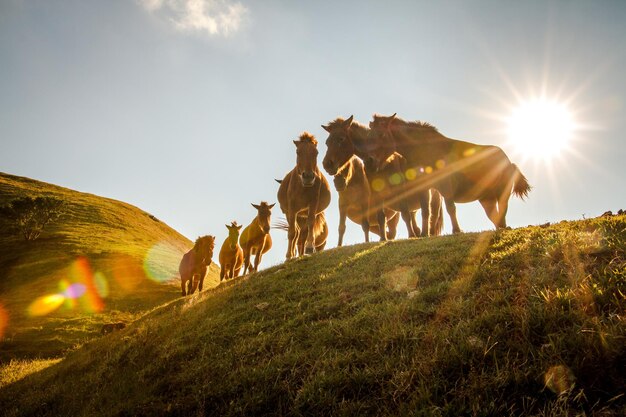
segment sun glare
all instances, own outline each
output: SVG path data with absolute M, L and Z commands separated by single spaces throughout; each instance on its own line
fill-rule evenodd
M 574 121 L 571 113 L 565 105 L 557 102 L 544 99 L 536 99 L 524 102 L 514 109 L 508 120 L 508 136 L 517 151 L 529 158 L 535 158 L 549 160 L 559 155 L 563 150 L 567 148 L 574 131 Z

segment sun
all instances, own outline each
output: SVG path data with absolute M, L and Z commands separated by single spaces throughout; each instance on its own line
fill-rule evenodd
M 507 121 L 508 129 L 508 138 L 518 152 L 528 158 L 550 160 L 560 155 L 568 146 L 575 130 L 574 118 L 565 104 L 543 98 L 521 102 L 512 112 Z

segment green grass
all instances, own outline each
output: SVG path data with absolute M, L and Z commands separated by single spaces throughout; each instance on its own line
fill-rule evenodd
M 0 364 L 5 364 L 12 359 L 41 358 L 52 358 L 61 356 L 78 345 L 99 335 L 103 323 L 120 321 L 131 322 L 156 306 L 179 297 L 180 291 L 177 268 L 182 255 L 193 245 L 190 241 L 148 213 L 125 203 L 71 190 L 26 178 L 0 173 L 0 206 L 16 198 L 26 196 L 52 196 L 66 201 L 67 212 L 60 220 L 48 226 L 38 240 L 26 241 L 18 235 L 12 235 L 2 226 L 0 236 L 0 309 L 6 313 L 0 316 Z M 94 312 L 93 306 L 85 303 L 85 296 L 73 303 L 69 301 L 52 313 L 33 317 L 27 310 L 37 298 L 61 292 L 60 285 L 63 281 L 68 283 L 92 281 L 92 277 L 97 277 L 108 286 L 102 294 L 103 310 Z M 217 266 L 213 266 L 208 286 L 215 286 L 219 282 Z
M 626 324 L 626 218 L 621 216 L 502 231 L 358 245 L 334 249 L 286 263 L 192 297 L 172 301 L 135 321 L 125 330 L 94 340 L 69 353 L 65 359 L 0 389 L 0 401 L 7 415 L 395 415 L 535 415 L 542 416 L 585 415 L 617 416 L 626 413 Z

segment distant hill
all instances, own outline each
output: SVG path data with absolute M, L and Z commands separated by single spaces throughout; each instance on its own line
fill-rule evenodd
M 21 196 L 50 196 L 65 200 L 67 212 L 56 222 L 47 227 L 39 239 L 28 242 L 18 236 L 9 234 L 6 228 L 0 231 L 0 310 L 0 353 L 0 360 L 15 357 L 44 356 L 57 356 L 74 345 L 98 334 L 102 323 L 110 321 L 131 321 L 143 312 L 179 296 L 178 265 L 183 253 L 190 249 L 193 243 L 155 217 L 131 205 L 118 201 L 72 190 L 27 178 L 0 173 L 0 206 Z M 213 264 L 207 287 L 215 286 L 219 281 L 218 267 Z
M 140 318 L 125 329 L 92 341 L 58 362 L 15 363 L 3 373 L 13 378 L 0 389 L 0 400 L 6 416 L 107 415 L 113 416 L 206 415 L 297 415 L 552 416 L 577 415 L 620 416 L 626 415 L 626 216 L 609 216 L 601 218 L 501 231 L 357 245 L 328 250 L 240 278 L 198 296 L 173 301 Z

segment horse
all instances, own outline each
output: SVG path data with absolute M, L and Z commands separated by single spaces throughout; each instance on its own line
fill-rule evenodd
M 531 188 L 526 178 L 515 164 L 511 163 L 504 151 L 497 146 L 483 145 L 448 138 L 442 134 L 431 124 L 424 122 L 407 122 L 394 115 L 388 117 L 375 115 L 370 123 L 369 145 L 380 161 L 382 155 L 390 155 L 397 152 L 405 157 L 411 169 L 424 172 L 417 182 L 420 189 L 436 188 L 443 196 L 452 225 L 453 233 L 461 232 L 456 216 L 456 203 L 479 201 L 488 217 L 497 229 L 506 228 L 506 216 L 510 195 L 514 194 L 524 200 Z
M 220 282 L 225 279 L 231 279 L 238 276 L 243 265 L 244 257 L 243 250 L 239 243 L 239 237 L 242 226 L 233 221 L 230 225 L 226 225 L 229 235 L 222 244 L 219 254 L 219 262 L 221 267 L 220 274 Z
M 326 125 L 321 125 L 329 134 L 326 143 L 328 149 L 322 165 L 329 174 L 334 175 L 355 155 L 364 160 L 370 160 L 369 138 L 370 129 L 353 120 L 353 115 L 346 119 L 338 118 Z M 441 230 L 441 216 L 431 218 L 430 213 L 440 213 L 441 210 L 437 208 L 437 204 L 441 205 L 441 196 L 434 192 L 432 197 L 422 196 L 420 203 L 424 205 L 434 204 L 433 210 L 422 210 L 423 226 L 421 233 L 424 236 L 439 234 Z M 382 196 L 375 187 L 372 178 L 368 178 L 371 192 L 370 210 L 375 216 L 378 224 L 385 224 L 386 221 Z M 414 214 L 410 211 L 405 203 L 399 203 L 404 212 L 402 216 L 405 221 L 410 236 L 415 235 L 416 231 L 413 225 L 415 225 Z M 388 240 L 387 232 L 384 227 L 380 232 L 381 241 Z M 404 196 L 400 195 L 398 201 L 403 200 Z M 391 200 L 387 198 L 388 205 Z M 430 225 L 433 225 L 432 232 Z
M 190 251 L 184 254 L 179 266 L 179 271 L 181 278 L 181 284 L 182 296 L 193 294 L 197 289 L 202 292 L 203 282 L 207 273 L 208 267 L 211 263 L 213 254 L 215 240 L 214 236 L 207 235 L 198 238 Z
M 324 249 L 327 242 L 328 232 L 328 226 L 326 221 L 324 211 L 316 215 L 314 227 L 314 232 L 315 240 L 314 244 L 316 253 Z M 297 245 L 298 256 L 302 256 L 304 253 L 304 247 L 308 233 L 307 218 L 302 216 L 297 217 L 298 228 L 300 232 L 299 235 Z M 288 232 L 289 228 L 288 223 L 283 221 L 279 221 L 274 224 L 273 228 L 282 230 Z M 275 179 L 275 181 L 281 184 L 282 180 Z
M 384 207 L 399 212 L 407 227 L 409 238 L 431 235 L 435 236 L 440 235 L 443 228 L 442 203 L 441 193 L 433 189 L 421 189 L 414 186 L 414 182 L 418 177 L 418 173 L 407 166 L 406 158 L 396 152 L 389 156 L 379 165 L 370 163 L 365 167 L 372 184 L 372 191 L 382 203 Z M 416 220 L 416 211 L 423 207 L 429 207 L 432 215 L 426 210 L 422 210 L 422 229 L 425 233 L 421 232 Z
M 297 243 L 303 228 L 299 226 L 298 217 L 306 218 L 306 235 L 304 251 L 306 255 L 315 252 L 316 231 L 315 222 L 318 214 L 322 213 L 330 203 L 330 185 L 317 166 L 317 140 L 307 132 L 300 134 L 299 140 L 293 140 L 296 147 L 296 166 L 282 179 L 277 195 L 281 210 L 286 216 L 288 227 L 288 247 L 286 255 L 287 261 L 295 256 Z
M 333 180 L 335 188 L 339 196 L 339 201 L 338 203 L 340 216 L 338 246 L 342 246 L 346 227 L 346 218 L 361 226 L 365 235 L 365 241 L 369 243 L 369 232 L 381 236 L 380 228 L 375 211 L 370 209 L 372 194 L 367 176 L 362 161 L 354 154 L 347 162 L 337 170 Z M 384 209 L 385 223 L 387 226 L 387 238 L 391 239 L 395 238 L 397 226 L 399 218 L 396 211 L 389 209 Z
M 243 231 L 240 236 L 239 241 L 243 251 L 244 261 L 244 275 L 249 271 L 257 272 L 263 254 L 264 254 L 272 248 L 272 240 L 270 234 L 270 226 L 271 210 L 275 204 L 270 205 L 263 201 L 259 205 L 251 204 L 257 211 L 257 215 L 253 220 Z M 255 255 L 254 266 L 252 266 L 251 259 L 251 255 Z

